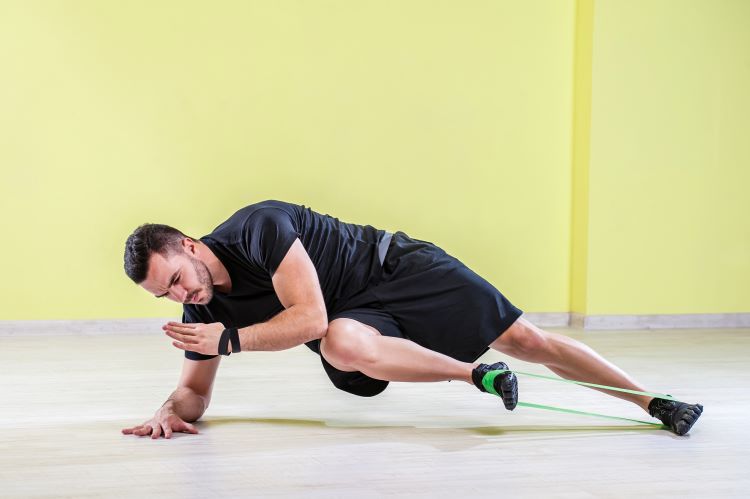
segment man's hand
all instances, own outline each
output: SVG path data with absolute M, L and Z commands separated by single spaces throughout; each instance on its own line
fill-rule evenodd
M 166 334 L 177 341 L 173 341 L 172 344 L 179 349 L 191 351 L 207 355 L 218 355 L 218 345 L 221 335 L 225 328 L 223 324 L 219 322 L 209 324 L 197 323 L 182 323 L 170 321 L 162 327 Z
M 157 439 L 163 434 L 164 438 L 171 438 L 173 432 L 180 432 L 197 434 L 198 431 L 195 426 L 182 420 L 167 404 L 157 411 L 153 418 L 149 419 L 141 425 L 129 428 L 122 429 L 122 433 L 127 435 L 132 434 L 138 436 L 145 436 L 150 434 L 152 439 Z

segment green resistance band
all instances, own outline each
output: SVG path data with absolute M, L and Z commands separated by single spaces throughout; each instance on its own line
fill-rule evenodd
M 494 379 L 498 376 L 507 372 L 513 372 L 519 375 L 568 383 L 603 389 L 653 397 L 675 400 L 672 396 L 664 394 L 645 392 L 603 385 L 579 381 L 571 380 L 525 372 L 505 370 L 494 370 L 485 374 L 482 381 L 484 387 L 488 392 L 498 396 L 502 396 L 494 389 Z M 661 428 L 667 428 L 663 424 L 634 419 L 588 412 L 558 407 L 519 401 L 517 405 L 527 407 L 574 414 L 591 416 L 603 418 L 635 422 Z

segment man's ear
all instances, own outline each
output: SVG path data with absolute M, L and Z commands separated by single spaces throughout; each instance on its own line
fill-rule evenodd
M 186 238 L 183 238 L 181 242 L 182 242 L 183 249 L 187 252 L 192 256 L 196 255 L 196 249 L 197 244 L 196 241 L 189 237 L 184 237 Z

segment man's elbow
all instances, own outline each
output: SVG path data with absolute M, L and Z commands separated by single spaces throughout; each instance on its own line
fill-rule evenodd
M 203 395 L 201 396 L 203 403 L 203 410 L 201 414 L 201 416 L 203 415 L 208 408 L 211 400 L 211 396 L 210 394 L 208 395 Z
M 315 322 L 314 335 L 313 340 L 322 339 L 326 335 L 328 328 L 329 324 L 326 315 L 321 318 L 319 317 Z

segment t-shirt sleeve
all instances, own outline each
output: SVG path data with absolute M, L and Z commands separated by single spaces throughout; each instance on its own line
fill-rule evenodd
M 191 360 L 207 360 L 215 357 L 218 355 L 207 355 L 191 351 L 185 350 L 183 355 L 187 358 Z M 200 318 L 195 318 L 183 307 L 182 323 L 201 323 L 203 322 Z
M 249 258 L 272 276 L 275 272 L 292 245 L 299 235 L 294 226 L 291 216 L 282 209 L 274 208 L 262 208 L 253 213 L 249 218 L 245 241 Z

